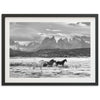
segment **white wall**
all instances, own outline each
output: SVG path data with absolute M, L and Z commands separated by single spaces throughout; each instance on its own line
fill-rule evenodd
M 61 87 L 55 86 L 44 86 L 46 87 L 40 86 L 0 86 L 0 100 L 65 100 L 95 100 L 95 99 L 99 100 L 100 96 L 100 86 L 59 86 Z M 0 3 L 0 14 L 5 13 L 20 13 L 20 14 L 24 13 L 28 13 L 32 14 L 37 13 L 46 13 L 44 14 L 51 13 L 57 13 L 74 14 L 79 13 L 77 14 L 92 13 L 100 13 L 100 5 L 99 0 L 1 0 Z M 1 25 L 0 28 L 1 30 Z M 1 38 L 1 35 L 0 37 Z M 0 44 L 1 46 L 1 43 Z M 1 78 L 1 75 L 0 77 Z M 1 79 L 0 80 L 1 82 Z M 0 41 L 1 42 L 1 40 Z

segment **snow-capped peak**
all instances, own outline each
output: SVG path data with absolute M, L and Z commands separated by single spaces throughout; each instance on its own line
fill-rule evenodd
M 15 41 L 15 43 L 17 43 L 22 46 L 28 46 L 30 42 L 31 43 L 33 41 Z

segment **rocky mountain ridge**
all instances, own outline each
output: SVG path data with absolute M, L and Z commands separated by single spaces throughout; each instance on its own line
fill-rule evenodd
M 31 42 L 27 44 L 29 45 L 22 45 L 19 43 L 12 40 L 10 40 L 10 48 L 15 50 L 26 51 L 35 51 L 43 49 L 58 49 L 56 48 L 61 49 L 70 49 L 85 48 L 90 48 L 90 37 L 83 36 L 79 37 L 80 36 L 75 36 L 71 39 L 69 40 L 66 38 L 62 39 L 61 37 L 57 42 L 54 36 L 50 38 L 48 37 L 44 38 L 44 40 L 40 43 L 33 41 L 29 41 Z

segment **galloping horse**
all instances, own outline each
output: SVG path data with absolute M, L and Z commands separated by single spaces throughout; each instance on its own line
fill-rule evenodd
M 62 61 L 56 61 L 56 66 L 60 65 L 64 66 L 64 63 L 68 61 L 65 59 Z
M 55 61 L 55 63 L 57 62 L 53 59 L 51 60 L 50 61 L 43 64 L 43 67 L 49 66 L 53 67 L 52 66 Z
M 54 62 L 56 63 L 57 62 L 53 59 L 51 60 L 47 63 L 51 68 Z

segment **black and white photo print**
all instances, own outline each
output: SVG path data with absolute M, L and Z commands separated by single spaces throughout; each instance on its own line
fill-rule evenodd
M 79 85 L 86 85 L 97 85 L 97 73 L 98 75 L 96 62 L 97 60 L 96 54 L 97 36 L 96 24 L 97 19 L 97 15 L 82 17 L 80 14 L 79 18 L 77 14 L 76 18 L 74 15 L 67 16 L 67 15 L 60 17 L 56 15 L 48 17 L 39 15 L 41 16 L 39 18 L 38 14 L 37 17 L 28 16 L 24 17 L 19 15 L 15 17 L 11 16 L 5 17 L 5 49 L 5 84 L 15 84 L 19 83 L 20 84 L 18 85 L 23 84 L 30 85 L 28 84 L 36 85 L 49 84 L 53 85 L 58 84 L 58 85 L 62 84 L 67 85 Z

